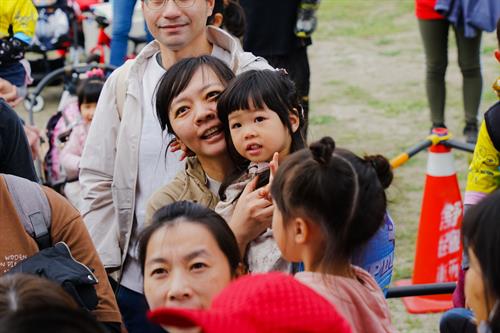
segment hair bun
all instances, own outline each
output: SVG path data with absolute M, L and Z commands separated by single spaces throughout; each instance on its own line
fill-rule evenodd
M 333 153 L 335 149 L 335 144 L 334 140 L 330 137 L 323 137 L 322 139 L 311 144 L 310 147 L 313 157 L 318 163 L 323 164 L 328 164 L 331 159 Z
M 377 174 L 378 178 L 384 189 L 388 188 L 391 183 L 393 179 L 393 175 L 392 168 L 389 161 L 384 156 L 380 155 L 369 155 L 364 157 L 364 160 L 371 163 Z

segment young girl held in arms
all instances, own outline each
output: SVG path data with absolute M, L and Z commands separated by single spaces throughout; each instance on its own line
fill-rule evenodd
M 301 132 L 303 125 L 302 109 L 298 101 L 295 86 L 284 71 L 260 70 L 262 71 L 248 71 L 236 77 L 221 95 L 217 103 L 218 115 L 223 125 L 229 155 L 235 166 L 234 170 L 225 179 L 219 191 L 221 200 L 214 209 L 231 224 L 238 223 L 238 213 L 232 213 L 242 205 L 252 205 L 246 196 L 253 189 L 269 184 L 269 164 L 275 153 L 279 153 L 279 159 L 283 160 L 291 153 L 304 147 L 305 143 Z M 260 232 L 250 239 L 246 258 L 250 272 L 265 272 L 275 270 L 289 270 L 290 265 L 281 258 L 281 254 L 273 238 L 271 229 L 264 226 Z M 262 195 L 253 202 L 268 202 L 259 207 L 264 215 L 268 216 L 270 225 L 273 209 L 271 203 L 262 190 Z M 241 198 L 243 202 L 236 206 L 236 202 Z
M 395 332 L 390 320 L 389 309 L 381 290 L 371 275 L 363 269 L 351 264 L 351 257 L 355 249 L 366 243 L 377 231 L 383 222 L 386 209 L 386 198 L 384 190 L 390 185 L 393 177 L 389 162 L 382 156 L 378 155 L 361 158 L 349 151 L 338 148 L 330 137 L 325 137 L 311 146 L 292 155 L 280 165 L 271 186 L 274 209 L 272 225 L 274 237 L 285 259 L 292 262 L 303 262 L 305 271 L 296 274 L 296 278 L 328 299 L 349 322 L 354 332 Z

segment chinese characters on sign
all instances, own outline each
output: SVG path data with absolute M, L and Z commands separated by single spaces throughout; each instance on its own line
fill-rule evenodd
M 458 275 L 460 268 L 459 260 L 460 242 L 460 231 L 459 224 L 462 213 L 462 205 L 460 201 L 458 201 L 452 204 L 450 203 L 445 204 L 441 212 L 441 217 L 439 229 L 440 234 L 437 251 L 437 257 L 440 262 L 437 269 L 436 276 L 436 282 L 444 282 L 458 279 Z M 449 258 L 451 254 L 453 256 Z

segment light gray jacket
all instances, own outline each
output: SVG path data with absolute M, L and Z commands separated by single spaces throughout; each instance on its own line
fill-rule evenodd
M 142 95 L 142 78 L 148 61 L 156 61 L 153 56 L 159 51 L 159 44 L 154 40 L 145 47 L 131 65 L 126 81 L 126 93 L 121 120 L 117 105 L 117 79 L 121 77 L 119 73 L 125 66 L 119 68 L 113 72 L 104 85 L 89 132 L 80 164 L 80 180 L 83 198 L 82 215 L 104 266 L 108 269 L 120 269 L 126 257 L 132 231 L 138 170 L 138 159 L 143 117 L 141 104 L 145 102 Z M 226 31 L 210 26 L 207 29 L 208 40 L 214 45 L 212 54 L 227 63 L 236 74 L 252 69 L 273 69 L 264 59 L 242 51 L 241 46 Z

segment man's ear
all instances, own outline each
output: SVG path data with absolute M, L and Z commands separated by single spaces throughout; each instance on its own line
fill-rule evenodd
M 293 234 L 293 238 L 296 244 L 303 244 L 307 242 L 308 241 L 309 233 L 309 226 L 307 221 L 301 217 L 296 217 L 291 221 L 290 226 L 292 229 Z
M 298 110 L 294 108 L 292 112 L 289 112 L 289 118 L 293 134 L 294 133 L 295 133 L 299 127 L 300 125 L 300 119 L 298 115 Z
M 217 27 L 221 27 L 223 22 L 223 15 L 220 13 L 216 13 L 214 16 L 212 24 L 213 25 Z
M 211 16 L 212 15 L 215 3 L 215 0 L 205 0 L 207 3 L 207 7 L 208 11 L 207 14 L 207 18 Z
M 498 48 L 494 53 L 495 57 L 500 64 L 500 51 Z

